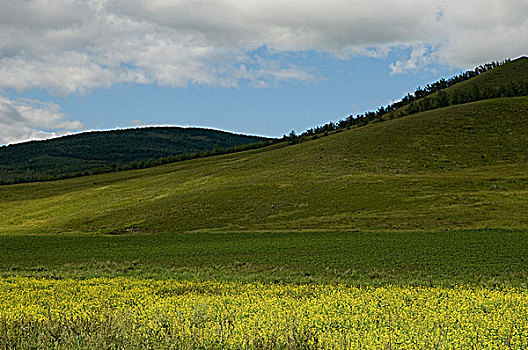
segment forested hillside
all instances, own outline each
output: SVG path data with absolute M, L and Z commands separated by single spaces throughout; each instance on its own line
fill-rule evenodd
M 259 146 L 261 142 L 268 143 L 269 139 L 244 135 L 240 135 L 209 129 L 166 127 L 142 128 L 83 133 L 42 141 L 33 141 L 0 148 L 0 184 L 56 179 L 126 169 L 140 168 L 177 160 L 212 154 L 219 154 L 241 149 L 246 149 Z

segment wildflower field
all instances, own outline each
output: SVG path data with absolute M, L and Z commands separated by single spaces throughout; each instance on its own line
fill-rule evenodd
M 101 278 L 77 280 L 59 280 L 12 276 L 0 279 L 0 348 L 220 348 L 340 348 L 363 349 L 409 349 L 424 348 L 447 349 L 475 348 L 482 349 L 528 349 L 528 291 L 521 289 L 492 289 L 481 287 L 400 287 L 394 286 L 364 287 L 312 284 L 301 285 L 228 282 L 186 282 L 129 278 Z

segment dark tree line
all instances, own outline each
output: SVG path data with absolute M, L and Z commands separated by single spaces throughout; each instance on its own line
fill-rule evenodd
M 523 96 L 528 95 L 528 82 L 513 82 L 505 86 L 489 87 L 482 89 L 476 84 L 468 89 L 455 89 L 448 94 L 445 89 L 475 77 L 494 68 L 504 65 L 511 61 L 508 59 L 503 61 L 487 63 L 447 79 L 441 79 L 424 87 L 418 87 L 413 94 L 409 93 L 400 100 L 386 106 L 381 106 L 375 111 L 369 111 L 355 116 L 351 115 L 337 122 L 332 122 L 309 129 L 297 136 L 294 131 L 288 135 L 284 135 L 283 140 L 288 140 L 290 144 L 297 143 L 308 137 L 315 138 L 333 131 L 337 131 L 352 127 L 358 127 L 404 116 L 434 109 L 492 98 Z
M 46 172 L 40 173 L 32 171 L 28 171 L 26 176 L 19 176 L 15 178 L 6 178 L 0 179 L 0 185 L 14 184 L 30 182 L 50 181 L 99 174 L 128 170 L 141 169 L 187 160 L 201 158 L 210 156 L 227 154 L 265 147 L 278 141 L 276 140 L 263 141 L 240 145 L 227 148 L 221 148 L 215 147 L 214 149 L 200 152 L 179 154 L 180 155 L 163 157 L 155 159 L 147 159 L 124 164 L 119 164 L 113 163 L 95 166 L 83 171 L 74 171 L 51 175 L 47 175 Z
M 22 183 L 59 180 L 77 177 L 100 174 L 121 171 L 137 169 L 142 169 L 182 161 L 218 155 L 228 154 L 253 149 L 261 148 L 277 142 L 277 140 L 268 140 L 226 148 L 215 148 L 211 150 L 199 152 L 182 154 L 174 156 L 170 156 L 153 159 L 147 159 L 124 164 L 120 165 L 115 163 L 101 165 L 82 171 L 69 172 L 53 175 L 49 175 L 42 173 L 27 172 L 27 176 L 21 176 L 14 178 L 10 178 L 0 179 L 0 185 L 17 184 Z

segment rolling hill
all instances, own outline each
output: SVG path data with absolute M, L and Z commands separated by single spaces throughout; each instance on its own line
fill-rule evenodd
M 444 108 L 338 133 L 317 140 L 286 147 L 279 144 L 255 150 L 170 164 L 152 168 L 52 182 L 0 187 L 0 233 L 98 232 L 105 233 L 133 231 L 150 232 L 181 232 L 193 230 L 375 229 L 424 229 L 501 227 L 520 228 L 528 225 L 528 178 L 526 172 L 528 165 L 528 96 L 487 100 Z
M 236 134 L 209 129 L 168 127 L 150 127 L 143 128 L 81 133 L 43 141 L 35 141 L 11 145 L 0 148 L 0 183 L 12 183 L 55 179 L 110 171 L 122 168 L 135 168 L 154 165 L 156 160 L 164 158 L 231 148 L 238 146 L 254 147 L 259 142 L 268 142 L 266 138 Z

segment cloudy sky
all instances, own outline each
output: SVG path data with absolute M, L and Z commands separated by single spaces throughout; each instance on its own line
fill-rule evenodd
M 521 0 L 239 0 L 0 0 L 0 144 L 45 138 L 82 130 L 122 128 L 145 125 L 204 126 L 244 133 L 279 136 L 293 129 L 300 132 L 307 128 L 371 109 L 399 98 L 416 87 L 489 61 L 528 55 L 528 1 Z

